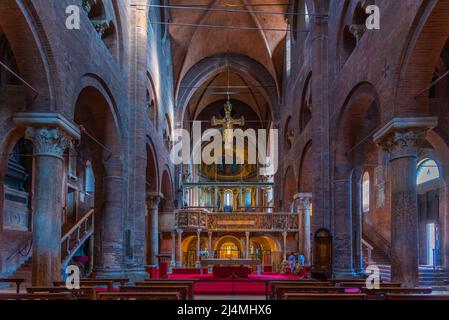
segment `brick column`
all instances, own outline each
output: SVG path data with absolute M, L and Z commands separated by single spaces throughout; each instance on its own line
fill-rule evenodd
M 391 248 L 392 270 L 392 281 L 401 283 L 405 286 L 415 286 L 418 282 L 418 218 L 416 178 L 417 168 L 417 159 L 419 148 L 424 145 L 427 130 L 438 124 L 436 118 L 395 118 L 374 136 L 375 141 L 381 145 L 390 155 L 391 171 L 391 211 Z
M 353 238 L 352 203 L 352 182 L 351 184 L 352 163 L 346 158 L 341 158 L 336 161 L 333 185 L 333 230 L 333 271 L 336 278 L 352 277 L 355 275 L 353 261 Z
M 19 113 L 14 115 L 14 122 L 26 128 L 25 137 L 34 143 L 34 184 L 32 205 L 33 211 L 33 253 L 32 286 L 51 286 L 53 281 L 61 279 L 61 237 L 63 186 L 63 157 L 65 150 L 71 147 L 74 141 L 80 139 L 80 133 L 76 126 L 61 115 L 54 113 Z
M 147 193 L 147 206 L 148 210 L 147 217 L 147 242 L 148 247 L 147 254 L 147 259 L 150 265 L 156 266 L 158 265 L 159 245 L 159 215 L 158 211 L 159 207 L 159 203 L 161 199 L 161 195 L 158 193 Z M 148 243 L 149 239 L 149 245 Z
M 104 204 L 101 213 L 96 215 L 95 224 L 98 229 L 94 233 L 99 236 L 98 239 L 100 247 L 96 249 L 95 266 L 95 273 L 97 277 L 117 277 L 122 276 L 124 269 L 125 243 L 124 239 L 125 231 L 125 227 L 123 221 L 123 178 L 120 171 L 121 165 L 119 158 L 115 157 L 103 162 L 104 172 L 103 182 L 104 194 Z M 130 238 L 134 236 L 131 232 Z

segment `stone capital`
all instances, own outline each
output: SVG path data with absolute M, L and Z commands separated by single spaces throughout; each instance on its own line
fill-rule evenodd
M 147 202 L 148 207 L 152 209 L 156 209 L 158 207 L 161 200 L 162 198 L 163 200 L 163 196 L 161 193 L 155 192 L 148 192 L 146 196 Z
M 58 128 L 44 127 L 27 127 L 25 137 L 33 142 L 34 148 L 34 156 L 48 156 L 60 158 L 62 159 L 66 149 L 73 147 L 73 139 L 64 132 Z
M 66 149 L 73 146 L 73 142 L 80 139 L 80 131 L 76 124 L 73 123 L 60 114 L 51 112 L 49 113 L 18 113 L 14 115 L 13 120 L 16 124 L 25 128 L 26 128 L 26 138 L 32 141 L 34 145 L 34 155 L 39 156 L 50 156 L 62 158 Z
M 73 140 L 79 140 L 81 136 L 80 130 L 77 125 L 73 123 L 66 118 L 62 115 L 58 113 L 16 113 L 13 117 L 13 121 L 20 126 L 27 127 L 35 127 L 58 128 Z
M 396 118 L 391 121 L 374 135 L 374 141 L 390 154 L 390 160 L 392 160 L 404 157 L 416 157 L 420 147 L 425 146 L 427 131 L 431 129 L 437 125 L 439 119 L 432 117 L 425 117 L 423 118 Z
M 312 193 L 299 193 L 294 196 L 294 201 L 298 201 L 300 203 L 301 207 L 305 209 L 309 209 L 312 203 Z

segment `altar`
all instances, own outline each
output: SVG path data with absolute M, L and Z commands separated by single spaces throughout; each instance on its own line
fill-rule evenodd
M 233 276 L 236 276 L 240 278 L 247 278 L 252 270 L 251 266 L 257 266 L 258 275 L 261 276 L 261 262 L 256 259 L 205 259 L 201 261 L 201 266 L 209 267 L 213 267 L 213 276 L 221 278 L 225 278 Z

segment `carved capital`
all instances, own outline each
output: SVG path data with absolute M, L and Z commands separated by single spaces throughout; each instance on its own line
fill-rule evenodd
M 63 158 L 63 155 L 66 149 L 73 147 L 73 140 L 65 132 L 58 128 L 42 127 L 28 127 L 26 130 L 26 138 L 32 141 L 34 145 L 34 156 L 51 156 L 61 158 Z
M 310 193 L 299 193 L 294 196 L 295 203 L 296 201 L 299 205 L 299 209 L 308 210 L 309 210 L 312 204 L 312 194 Z
M 391 160 L 403 157 L 416 157 L 419 148 L 425 145 L 425 139 L 427 131 L 438 125 L 438 119 L 434 117 L 422 117 L 420 118 L 395 118 L 388 122 L 384 127 L 374 134 L 373 140 L 391 155 Z
M 153 209 L 157 209 L 162 198 L 163 198 L 161 194 L 152 192 L 151 192 L 147 194 L 147 202 L 148 208 Z
M 417 157 L 420 146 L 424 145 L 427 130 L 421 129 L 413 129 L 415 130 L 401 131 L 396 131 L 387 136 L 379 143 L 383 148 L 386 151 L 390 154 L 390 160 L 405 157 Z

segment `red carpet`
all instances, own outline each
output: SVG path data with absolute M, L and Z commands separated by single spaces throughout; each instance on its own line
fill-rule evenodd
M 194 295 L 239 295 L 266 296 L 266 280 L 299 280 L 299 276 L 283 275 L 273 273 L 269 273 L 258 276 L 256 274 L 252 274 L 246 279 L 237 279 L 234 281 L 230 278 L 216 278 L 211 275 L 195 275 L 191 274 L 185 275 L 169 275 L 168 279 L 187 280 L 198 280 L 194 287 Z

